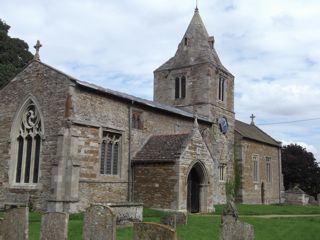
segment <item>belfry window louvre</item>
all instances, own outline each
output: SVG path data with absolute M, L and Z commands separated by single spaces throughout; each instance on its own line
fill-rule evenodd
M 28 100 L 28 101 L 18 119 L 18 123 L 17 128 L 15 132 L 17 133 L 15 140 L 16 147 L 15 156 L 15 163 L 14 180 L 15 184 L 34 184 L 38 183 L 39 179 L 40 156 L 42 139 L 41 140 L 42 132 L 42 124 L 39 112 L 36 106 L 32 100 Z
M 223 76 L 219 76 L 218 92 L 218 98 L 220 101 L 224 101 L 225 99 L 225 78 Z
M 175 98 L 178 99 L 182 99 L 186 97 L 186 77 L 184 76 L 180 77 L 176 77 L 175 80 Z
M 121 140 L 121 136 L 120 134 L 104 131 L 103 133 L 103 137 L 101 145 L 101 149 L 100 170 L 100 174 L 111 175 L 117 175 L 119 171 L 120 148 Z

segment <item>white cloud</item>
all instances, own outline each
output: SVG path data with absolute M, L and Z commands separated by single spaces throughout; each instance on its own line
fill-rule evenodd
M 141 0 L 134 1 L 88 0 L 78 1 L 74 0 L 58 1 L 49 0 L 11 1 L 0 0 L 0 16 L 11 26 L 10 35 L 23 39 L 32 47 L 38 38 L 43 44 L 40 54 L 43 61 L 72 75 L 77 78 L 117 90 L 152 99 L 153 71 L 174 54 L 192 16 L 195 2 L 179 0 L 172 1 L 166 0 L 153 1 Z M 252 112 L 256 114 L 258 123 L 277 122 L 308 118 L 319 117 L 320 101 L 320 50 L 319 46 L 320 38 L 319 25 L 320 0 L 279 0 L 229 0 L 223 1 L 213 0 L 211 1 L 199 1 L 200 12 L 209 33 L 215 36 L 216 41 L 215 46 L 223 63 L 235 76 L 235 112 L 240 120 L 248 119 Z M 311 144 L 319 153 L 320 147 L 320 137 L 319 121 L 313 121 L 303 124 L 293 124 L 270 126 L 264 126 L 268 133 L 278 139 L 292 140 Z

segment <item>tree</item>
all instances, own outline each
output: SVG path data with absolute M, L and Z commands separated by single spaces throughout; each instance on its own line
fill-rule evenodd
M 286 190 L 298 184 L 300 188 L 308 194 L 315 197 L 320 193 L 320 168 L 316 161 L 313 154 L 301 146 L 296 144 L 290 144 L 282 148 L 282 169 L 284 176 L 284 184 Z
M 32 53 L 29 52 L 29 48 L 27 43 L 20 39 L 16 38 L 12 38 L 8 36 L 8 32 L 10 28 L 4 21 L 0 19 L 0 89 L 12 78 L 20 71 L 31 61 L 33 57 Z

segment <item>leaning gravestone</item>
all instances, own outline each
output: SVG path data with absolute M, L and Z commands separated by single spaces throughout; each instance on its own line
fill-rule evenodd
M 8 209 L 4 212 L 3 219 L 1 222 L 1 227 L 2 233 L 1 231 L 2 239 L 5 240 L 27 240 L 28 238 L 28 229 L 29 221 L 28 219 L 29 211 L 28 207 L 21 207 L 17 208 L 14 208 Z
M 135 224 L 134 222 L 134 240 L 177 240 L 176 231 L 168 226 L 156 223 L 145 223 L 147 222 L 140 223 L 136 222 Z
M 45 213 L 42 217 L 41 223 L 41 227 L 40 240 L 65 240 L 67 239 L 68 229 L 68 224 L 69 216 L 67 213 L 59 212 L 47 212 L 49 213 Z
M 232 201 L 228 201 L 226 205 L 223 210 L 223 213 L 221 218 L 220 231 L 219 239 L 222 240 L 253 240 L 254 238 L 254 230 L 252 225 L 238 221 L 238 214 L 235 205 Z
M 176 229 L 176 215 L 174 214 L 169 214 L 171 215 L 167 215 L 161 218 L 160 221 L 161 224 L 166 225 L 174 229 Z
M 83 237 L 84 240 L 116 240 L 116 217 L 111 208 L 101 205 L 91 205 L 86 211 L 84 216 Z

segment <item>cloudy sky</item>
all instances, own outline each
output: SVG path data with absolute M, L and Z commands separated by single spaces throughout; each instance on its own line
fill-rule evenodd
M 252 112 L 256 116 L 255 123 L 275 138 L 282 141 L 286 144 L 294 142 L 299 143 L 314 153 L 318 160 L 320 159 L 320 27 L 320 0 L 199 0 L 200 13 L 210 35 L 215 35 L 215 47 L 223 63 L 235 76 L 235 110 L 237 119 L 248 122 Z M 153 99 L 153 71 L 173 55 L 192 17 L 196 0 L 123 0 L 119 1 L 103 0 L 31 0 L 27 1 L 11 0 L 0 0 L 0 17 L 11 26 L 9 35 L 25 40 L 31 48 L 39 38 L 43 45 L 40 53 L 42 61 L 59 69 L 79 79 L 148 99 Z

